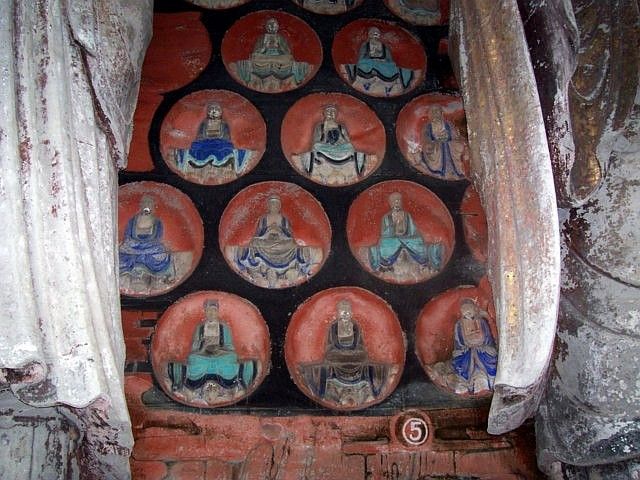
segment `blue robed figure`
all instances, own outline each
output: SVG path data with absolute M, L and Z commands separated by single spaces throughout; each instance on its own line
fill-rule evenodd
M 123 241 L 119 247 L 119 271 L 121 275 L 131 273 L 135 271 L 142 271 L 152 275 L 160 275 L 164 273 L 170 273 L 172 261 L 171 252 L 162 244 L 163 230 L 163 223 L 153 215 L 154 201 L 150 196 L 143 196 L 140 203 L 141 211 L 128 221 L 125 229 Z
M 369 79 L 376 78 L 388 83 L 394 82 L 399 79 L 403 89 L 408 88 L 414 77 L 414 73 L 412 69 L 404 68 L 398 66 L 393 59 L 389 47 L 380 40 L 381 32 L 377 27 L 371 27 L 368 32 L 368 40 L 360 47 L 357 64 L 344 64 L 350 83 L 355 82 L 357 78 Z
M 442 108 L 436 104 L 430 110 L 430 121 L 425 128 L 425 140 L 420 159 L 423 165 L 432 173 L 443 178 L 461 179 L 465 178 L 461 166 L 461 158 L 465 147 L 464 142 L 460 141 L 454 126 L 449 122 L 444 119 Z
M 222 107 L 215 102 L 207 106 L 207 117 L 199 127 L 196 140 L 193 141 L 189 149 L 176 149 L 176 163 L 179 168 L 183 168 L 187 165 L 194 168 L 202 168 L 208 165 L 216 167 L 222 167 L 232 163 L 235 172 L 240 174 L 253 154 L 250 150 L 236 148 L 232 142 L 228 125 L 222 118 Z
M 214 300 L 208 300 L 204 302 L 205 318 L 197 327 L 193 335 L 191 350 L 185 363 L 175 362 L 169 364 L 169 374 L 172 381 L 172 388 L 177 391 L 184 386 L 193 390 L 200 388 L 207 382 L 214 382 L 227 389 L 239 386 L 246 389 L 256 377 L 256 360 L 240 360 L 235 350 L 234 342 L 231 330 L 227 324 L 218 317 L 218 303 Z
M 472 393 L 475 384 L 474 377 L 480 377 L 492 390 L 497 367 L 497 348 L 488 323 L 473 300 L 465 299 L 461 305 L 461 317 L 456 323 L 454 331 L 454 348 L 451 361 L 454 371 L 467 382 Z
M 400 193 L 396 192 L 389 195 L 389 202 L 392 210 L 382 217 L 381 236 L 378 244 L 369 248 L 369 264 L 374 271 L 392 268 L 403 251 L 417 264 L 437 270 L 441 269 L 443 254 L 443 246 L 439 244 L 427 244 L 422 237 L 409 213 L 402 210 L 402 198 Z
M 267 202 L 268 210 L 267 214 L 262 216 L 258 222 L 256 231 L 248 246 L 244 247 L 238 247 L 234 259 L 239 269 L 251 272 L 259 272 L 272 283 L 277 276 L 284 274 L 293 269 L 299 274 L 309 275 L 312 262 L 309 248 L 298 245 L 293 236 L 289 220 L 281 212 L 281 202 L 278 196 L 271 196 Z

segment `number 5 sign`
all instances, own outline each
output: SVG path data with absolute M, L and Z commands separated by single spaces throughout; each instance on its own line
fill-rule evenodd
M 393 418 L 391 422 L 391 430 L 396 441 L 408 447 L 419 447 L 425 444 L 430 438 L 430 428 L 431 422 L 428 416 L 422 412 L 417 410 L 403 412 Z

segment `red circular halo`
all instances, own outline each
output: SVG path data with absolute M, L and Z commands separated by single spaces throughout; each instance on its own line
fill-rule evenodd
M 227 71 L 235 81 L 255 91 L 266 93 L 280 93 L 296 89 L 304 85 L 315 76 L 322 62 L 323 55 L 321 42 L 315 31 L 305 22 L 296 16 L 284 12 L 272 10 L 263 10 L 248 14 L 235 22 L 225 33 L 221 46 L 221 53 L 224 65 Z M 292 56 L 296 62 L 304 62 L 308 64 L 308 71 L 300 84 L 286 85 L 280 88 L 270 88 L 249 84 L 241 79 L 235 66 L 236 62 L 249 59 L 258 40 L 265 31 L 265 23 L 270 18 L 275 18 L 279 25 L 278 33 L 286 40 Z
M 455 233 L 453 221 L 444 203 L 431 191 L 417 183 L 401 180 L 391 180 L 376 184 L 364 191 L 355 199 L 350 207 L 347 220 L 347 238 L 352 253 L 366 271 L 387 282 L 399 284 L 413 284 L 428 280 L 441 272 L 446 266 L 453 252 L 455 240 Z M 418 269 L 410 273 L 398 275 L 394 272 L 374 271 L 368 259 L 368 248 L 379 244 L 383 217 L 390 211 L 389 196 L 395 192 L 401 193 L 403 210 L 410 214 L 424 242 L 428 244 L 442 243 L 441 265 L 439 269 Z
M 406 30 L 398 26 L 394 23 L 375 19 L 358 19 L 348 24 L 336 33 L 332 46 L 332 57 L 334 66 L 340 77 L 347 83 L 360 92 L 375 97 L 394 97 L 408 93 L 421 84 L 425 76 L 427 67 L 427 60 L 423 46 L 417 38 Z M 368 30 L 374 26 L 380 30 L 382 42 L 388 47 L 393 60 L 398 67 L 413 70 L 413 78 L 405 88 L 395 87 L 388 92 L 383 89 L 379 91 L 366 88 L 358 83 L 350 82 L 344 65 L 357 63 L 361 47 L 368 40 Z
M 179 100 L 164 117 L 160 132 L 160 149 L 163 160 L 173 172 L 191 182 L 206 185 L 218 185 L 231 182 L 248 173 L 256 166 L 264 154 L 267 140 L 266 125 L 258 109 L 250 102 L 239 94 L 224 90 L 201 90 L 188 95 Z M 177 165 L 173 152 L 177 149 L 189 149 L 192 143 L 197 137 L 200 125 L 206 116 L 207 106 L 213 103 L 219 104 L 223 112 L 223 120 L 228 126 L 234 148 L 252 151 L 251 156 L 241 173 L 235 173 L 231 168 L 221 169 L 213 167 L 182 169 Z
M 174 254 L 173 262 L 176 269 L 176 279 L 171 283 L 162 284 L 148 291 L 141 291 L 135 288 L 129 288 L 121 275 L 120 288 L 120 293 L 127 296 L 144 298 L 160 295 L 171 291 L 187 279 L 193 272 L 201 259 L 204 243 L 204 230 L 202 220 L 196 208 L 188 196 L 172 186 L 156 182 L 145 181 L 129 183 L 121 186 L 118 191 L 118 244 L 122 245 L 127 224 L 140 211 L 140 202 L 143 196 L 148 196 L 152 198 L 155 204 L 154 215 L 162 222 L 163 232 L 161 240 L 166 249 Z
M 381 164 L 385 155 L 386 141 L 384 127 L 374 111 L 363 102 L 349 95 L 337 93 L 314 93 L 306 96 L 297 101 L 286 113 L 281 126 L 281 144 L 284 155 L 292 166 L 299 173 L 319 184 L 331 186 L 343 186 L 358 183 L 373 173 Z M 344 178 L 334 182 L 326 180 L 314 173 L 308 174 L 295 156 L 304 152 L 308 152 L 312 149 L 314 129 L 323 121 L 323 109 L 331 105 L 335 106 L 337 111 L 336 121 L 347 130 L 348 137 L 355 150 L 368 155 L 363 171 L 359 175 L 356 171 L 354 161 L 334 169 L 339 175 L 342 170 Z
M 493 305 L 490 286 L 487 280 L 483 278 L 478 286 L 461 286 L 446 291 L 431 299 L 423 308 L 419 315 L 416 323 L 415 344 L 415 352 L 421 364 L 432 382 L 442 389 L 450 393 L 455 393 L 433 367 L 440 362 L 445 362 L 451 359 L 453 349 L 455 324 L 459 316 L 460 303 L 462 299 L 467 298 L 474 300 L 479 307 L 487 312 L 489 316 L 488 324 L 497 346 L 498 340 L 498 334 L 495 322 L 495 310 Z M 493 395 L 489 390 L 478 394 L 468 393 L 458 393 L 457 395 L 468 397 L 483 397 Z
M 285 343 L 285 360 L 293 381 L 304 394 L 321 405 L 334 410 L 347 411 L 360 410 L 381 402 L 393 392 L 399 383 L 405 360 L 406 341 L 396 314 L 388 304 L 381 298 L 369 291 L 358 287 L 336 287 L 316 293 L 297 308 L 292 317 L 286 332 Z M 351 305 L 354 322 L 358 324 L 369 361 L 373 364 L 389 365 L 390 373 L 377 397 L 359 405 L 343 405 L 319 397 L 312 392 L 299 370 L 299 366 L 321 362 L 324 357 L 329 327 L 336 317 L 336 304 L 342 300 L 347 300 Z
M 398 116 L 396 126 L 396 138 L 401 152 L 406 162 L 413 168 L 424 174 L 444 180 L 464 180 L 468 172 L 469 149 L 467 143 L 466 120 L 461 98 L 457 96 L 438 94 L 426 94 L 415 98 L 404 106 Z M 463 146 L 458 163 L 460 172 L 463 176 L 455 175 L 451 168 L 447 168 L 444 175 L 430 171 L 425 163 L 421 161 L 420 150 L 424 142 L 425 131 L 430 120 L 429 110 L 434 106 L 440 106 L 443 111 L 443 118 L 448 123 Z
M 331 246 L 331 226 L 323 207 L 310 193 L 293 183 L 274 181 L 255 183 L 242 190 L 229 201 L 220 219 L 219 234 L 219 245 L 225 259 L 232 270 L 250 283 L 266 288 L 288 288 L 305 282 L 320 270 L 328 257 Z M 259 220 L 267 211 L 267 200 L 273 196 L 279 197 L 281 202 L 281 213 L 289 222 L 293 238 L 300 247 L 309 247 L 314 250 L 317 259 L 321 253 L 321 261 L 314 263 L 308 275 L 292 280 L 279 280 L 276 286 L 269 286 L 267 279 L 254 278 L 247 272 L 242 270 L 234 260 L 232 247 L 246 247 L 255 236 Z
M 270 343 L 268 327 L 259 310 L 249 301 L 231 293 L 216 291 L 199 291 L 185 296 L 170 306 L 159 319 L 151 345 L 151 357 L 154 374 L 164 392 L 175 401 L 195 407 L 212 408 L 233 404 L 248 397 L 257 389 L 269 372 L 270 366 Z M 203 305 L 206 300 L 215 300 L 218 304 L 220 319 L 227 324 L 232 334 L 235 351 L 239 361 L 255 360 L 256 376 L 247 389 L 239 395 L 217 401 L 208 401 L 202 398 L 189 398 L 184 391 L 174 391 L 168 374 L 170 361 L 185 363 L 191 351 L 194 332 L 204 317 Z

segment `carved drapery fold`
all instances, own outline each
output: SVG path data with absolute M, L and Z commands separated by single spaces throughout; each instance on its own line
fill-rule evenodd
M 466 111 L 471 157 L 472 180 L 480 193 L 487 216 L 489 232 L 488 274 L 493 287 L 500 341 L 498 366 L 488 428 L 490 433 L 502 433 L 518 426 L 536 411 L 553 345 L 559 293 L 560 255 L 556 201 L 549 152 L 535 80 L 516 0 L 454 0 L 452 4 L 450 24 L 451 34 L 452 60 L 459 76 Z
M 142 61 L 151 30 L 151 2 L 42 0 L 35 2 L 8 0 L 0 2 L 0 159 L 0 217 L 4 221 L 0 233 L 0 288 L 4 292 L 0 301 L 0 364 L 13 391 L 23 402 L 36 406 L 65 405 L 81 409 L 91 405 L 91 415 L 99 415 L 106 424 L 94 431 L 87 425 L 87 438 L 111 447 L 102 453 L 123 453 L 131 446 L 132 439 L 123 390 L 124 345 L 120 320 L 116 254 L 116 164 L 124 164 Z

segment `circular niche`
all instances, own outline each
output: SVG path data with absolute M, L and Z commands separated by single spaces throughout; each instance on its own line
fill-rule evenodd
M 488 230 L 486 216 L 481 204 L 480 198 L 476 190 L 470 184 L 465 191 L 461 203 L 460 210 L 465 240 L 474 258 L 481 263 L 485 263 L 487 259 L 488 245 Z
M 268 328 L 259 310 L 247 300 L 230 293 L 215 291 L 200 291 L 182 298 L 168 308 L 159 320 L 151 344 L 151 356 L 154 373 L 159 384 L 166 394 L 177 402 L 196 407 L 211 408 L 233 404 L 251 395 L 263 381 L 270 368 L 270 342 Z
M 463 286 L 451 289 L 435 297 L 425 305 L 417 320 L 415 341 L 417 357 L 432 382 L 448 392 L 467 397 L 477 397 L 488 396 L 492 394 L 496 370 L 498 354 L 495 314 L 487 281 L 483 279 L 478 287 L 470 286 Z
M 280 11 L 266 10 L 252 13 L 241 18 L 230 27 L 222 40 L 221 51 L 224 66 L 235 81 L 255 91 L 266 93 L 280 93 L 299 88 L 315 76 L 322 62 L 322 46 L 316 33 L 310 26 L 297 17 Z
M 449 0 L 384 0 L 385 5 L 396 15 L 405 21 L 412 24 L 420 26 L 428 26 L 446 24 L 448 23 L 449 9 Z
M 362 4 L 363 0 L 293 0 L 293 3 L 305 9 L 314 13 L 326 15 L 339 15 L 357 7 Z
M 320 270 L 330 252 L 331 242 L 331 226 L 322 206 L 310 193 L 295 184 L 284 182 L 271 181 L 254 184 L 240 191 L 228 204 L 221 217 L 219 231 L 220 248 L 229 266 L 244 279 L 260 287 L 272 289 L 288 288 L 307 281 Z
M 361 93 L 376 97 L 394 97 L 410 92 L 422 82 L 426 73 L 427 61 L 423 47 L 419 40 L 407 31 L 393 23 L 374 19 L 359 19 L 343 27 L 334 37 L 332 48 L 333 63 L 340 77 L 348 84 Z
M 281 144 L 284 155 L 295 170 L 302 175 L 319 184 L 330 186 L 340 186 L 349 185 L 362 181 L 374 172 L 381 164 L 385 155 L 386 140 L 384 126 L 373 111 L 363 102 L 349 95 L 334 93 L 316 93 L 301 98 L 290 108 L 283 119 L 281 131 Z
M 415 98 L 404 107 L 399 114 L 396 125 L 396 136 L 401 153 L 410 166 L 422 173 L 443 180 L 457 181 L 465 179 L 469 161 L 469 150 L 466 133 L 466 122 L 461 97 L 438 94 L 427 94 Z
M 404 367 L 406 342 L 396 315 L 385 301 L 369 291 L 356 287 L 338 287 L 319 292 L 300 305 L 292 316 L 285 338 L 285 360 L 293 381 L 304 394 L 322 406 L 333 410 L 346 411 L 363 409 L 381 402 L 393 392 L 399 381 Z
M 232 8 L 243 5 L 249 2 L 251 0 L 185 0 L 190 3 L 204 8 L 216 10 L 220 10 Z
M 226 90 L 203 90 L 188 95 L 177 102 L 168 113 L 163 121 L 160 133 L 160 147 L 163 160 L 173 172 L 191 182 L 204 185 L 218 185 L 231 182 L 248 173 L 257 165 L 264 153 L 266 146 L 266 124 L 256 107 L 242 96 Z
M 160 295 L 171 291 L 187 279 L 195 269 L 201 258 L 204 242 L 204 231 L 201 217 L 188 196 L 170 185 L 145 181 L 125 184 L 118 189 L 118 233 L 120 294 L 133 297 L 150 297 Z
M 386 282 L 398 284 L 412 284 L 424 281 L 435 276 L 444 269 L 452 254 L 455 240 L 455 234 L 453 221 L 446 207 L 436 195 L 426 188 L 416 183 L 400 180 L 392 180 L 379 183 L 362 192 L 354 201 L 349 210 L 347 221 L 347 238 L 351 251 L 365 270 Z

